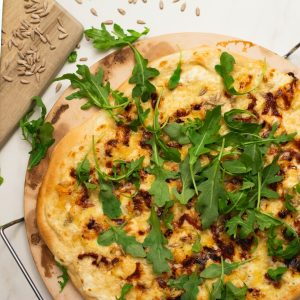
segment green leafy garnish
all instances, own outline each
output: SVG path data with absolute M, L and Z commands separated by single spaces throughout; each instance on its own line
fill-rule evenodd
M 99 195 L 99 200 L 102 204 L 103 212 L 106 215 L 110 218 L 113 219 L 117 218 L 122 214 L 120 201 L 117 198 L 113 192 L 113 185 L 111 181 L 107 181 L 103 179 L 100 178 L 99 181 L 100 190 Z
M 243 265 L 249 262 L 249 260 L 245 260 L 247 261 L 235 262 L 231 263 L 227 263 L 226 261 L 223 262 L 223 266 L 222 264 L 214 264 L 214 263 L 210 265 L 204 270 L 200 273 L 200 275 L 202 278 L 209 279 L 217 278 L 222 276 L 222 271 L 223 273 L 223 274 L 228 275 L 234 270 Z
M 270 278 L 275 281 L 279 281 L 282 278 L 283 274 L 289 269 L 286 267 L 279 267 L 275 269 L 268 269 L 267 273 Z
M 56 265 L 60 270 L 63 273 L 57 277 L 57 278 L 62 280 L 58 280 L 58 282 L 60 286 L 60 292 L 62 292 L 69 280 L 69 276 L 67 272 L 67 268 L 61 264 L 57 261 L 56 260 Z
M 287 210 L 291 212 L 297 212 L 297 210 L 293 205 L 291 202 L 291 201 L 293 198 L 293 196 L 289 194 L 286 194 L 284 199 L 285 199 L 284 205 Z
M 128 45 L 133 43 L 137 40 L 142 36 L 148 34 L 149 30 L 148 28 L 145 28 L 143 32 L 140 33 L 134 30 L 127 30 L 128 34 L 124 32 L 124 30 L 118 24 L 114 24 L 112 33 L 108 32 L 104 23 L 101 24 L 101 29 L 93 28 L 85 30 L 85 35 L 93 41 L 93 46 L 97 49 L 102 51 L 106 51 L 112 48 L 120 48 Z
M 29 160 L 28 169 L 31 170 L 34 166 L 38 165 L 40 161 L 44 158 L 49 147 L 54 143 L 53 132 L 54 129 L 51 123 L 45 121 L 46 112 L 46 108 L 40 97 L 37 96 L 32 98 L 32 100 L 36 105 L 20 120 L 20 126 L 24 140 L 25 140 L 31 144 L 32 150 L 29 152 L 30 156 Z M 35 120 L 29 120 L 35 111 L 35 107 L 41 108 L 41 114 L 39 118 Z
M 237 287 L 234 285 L 230 282 L 230 281 L 226 283 L 224 288 L 223 288 L 221 300 L 245 300 L 248 289 L 246 284 L 243 285 L 243 287 Z
M 78 184 L 85 185 L 87 189 L 94 189 L 98 186 L 96 184 L 89 182 L 90 176 L 90 172 L 91 168 L 90 167 L 90 163 L 86 156 L 81 162 L 79 162 L 75 171 Z
M 104 72 L 102 68 L 99 68 L 98 72 L 94 75 L 90 72 L 89 68 L 85 65 L 77 65 L 77 69 L 76 73 L 69 73 L 55 79 L 54 81 L 66 80 L 70 80 L 72 87 L 78 89 L 77 91 L 66 97 L 67 100 L 80 99 L 85 98 L 87 102 L 81 106 L 81 109 L 86 110 L 95 105 L 97 108 L 106 110 L 116 121 L 119 121 L 118 117 L 113 112 L 113 110 L 118 108 L 125 107 L 130 101 L 120 93 L 115 91 L 111 90 L 109 82 L 104 85 L 103 78 Z M 113 106 L 110 102 L 110 95 L 114 99 L 115 103 Z
M 192 247 L 192 252 L 197 253 L 199 253 L 201 251 L 202 247 L 201 243 L 201 239 L 199 235 L 197 235 L 197 237 Z
M 147 260 L 152 264 L 154 273 L 158 274 L 171 271 L 167 261 L 173 258 L 171 251 L 164 246 L 167 244 L 167 240 L 161 231 L 160 226 L 160 222 L 154 208 L 152 206 L 150 217 L 148 221 L 151 226 L 151 229 L 148 235 L 144 241 L 143 246 L 148 248 L 147 255 Z
M 173 122 L 175 123 L 168 123 L 163 129 L 163 130 L 171 139 L 177 141 L 179 144 L 183 145 L 191 143 L 190 142 L 190 140 L 188 136 L 187 135 L 187 126 L 178 124 L 179 123 Z
M 111 226 L 109 229 L 99 235 L 97 241 L 99 245 L 104 246 L 108 246 L 112 244 L 112 243 L 116 243 L 121 246 L 124 252 L 133 256 L 134 257 L 145 257 L 146 255 L 142 245 L 132 236 L 127 235 L 127 234 L 122 227 Z
M 135 65 L 132 72 L 132 75 L 129 80 L 129 84 L 136 84 L 132 91 L 132 98 L 141 98 L 142 102 L 145 102 L 149 100 L 152 93 L 154 93 L 156 90 L 155 86 L 149 81 L 158 76 L 159 72 L 157 69 L 148 67 L 148 60 L 144 58 L 136 48 L 131 47 L 134 54 L 136 64 Z
M 184 290 L 184 292 L 179 299 L 184 300 L 196 300 L 199 290 L 199 285 L 204 281 L 195 273 L 190 274 L 192 275 L 183 275 L 176 279 L 170 279 L 167 284 L 171 287 Z
M 208 228 L 215 222 L 219 215 L 219 201 L 225 196 L 225 192 L 224 187 L 221 183 L 221 179 L 220 158 L 222 154 L 222 149 L 219 156 L 208 168 L 203 171 L 203 176 L 207 179 L 201 183 L 198 188 L 201 193 L 198 198 L 196 204 L 196 209 L 201 215 L 201 222 L 204 229 Z
M 190 159 L 189 162 L 191 175 L 193 183 L 196 193 L 198 193 L 194 177 L 194 173 L 193 169 L 196 162 L 200 155 L 210 152 L 210 150 L 207 146 L 214 143 L 218 140 L 218 133 L 220 128 L 221 114 L 221 106 L 217 106 L 212 110 L 207 112 L 205 120 L 202 126 L 199 131 L 193 128 L 189 130 L 189 137 L 193 145 L 193 146 L 189 148 L 189 155 Z
M 182 71 L 181 66 L 182 64 L 181 59 L 181 55 L 180 53 L 180 58 L 176 68 L 173 73 L 168 82 L 168 86 L 169 90 L 174 90 L 178 85 L 180 80 L 180 76 Z
M 277 238 L 277 234 L 276 229 L 279 227 L 272 226 L 269 231 L 268 234 L 267 246 L 268 248 L 268 255 L 270 256 L 279 257 L 285 259 L 291 259 L 296 256 L 300 253 L 300 242 L 299 237 L 296 231 L 290 226 L 286 224 L 284 224 L 285 230 L 286 230 L 285 235 L 289 238 L 288 242 L 281 239 Z
M 0 177 L 0 186 L 3 184 L 4 180 L 4 179 L 1 175 Z
M 236 109 L 232 109 L 224 114 L 224 120 L 226 124 L 231 130 L 239 132 L 253 133 L 258 131 L 259 130 L 261 126 L 259 124 L 240 121 L 235 119 L 235 117 L 243 115 L 246 115 L 251 117 L 255 119 L 257 118 L 254 114 L 246 110 Z
M 131 284 L 126 283 L 122 288 L 120 297 L 117 297 L 116 300 L 126 300 L 126 296 L 130 291 L 132 289 L 133 285 Z
M 77 53 L 74 49 L 74 51 L 72 51 L 69 55 L 67 59 L 69 63 L 72 63 L 76 62 L 77 58 Z
M 220 57 L 220 64 L 215 66 L 216 71 L 223 79 L 224 84 L 227 91 L 228 92 L 232 95 L 242 95 L 250 92 L 257 88 L 257 86 L 245 92 L 240 92 L 235 89 L 234 84 L 234 79 L 230 72 L 232 72 L 234 68 L 235 60 L 233 56 L 227 52 L 222 52 L 221 56 Z M 265 72 L 266 67 L 265 63 L 261 74 L 258 81 L 260 83 L 262 79 Z

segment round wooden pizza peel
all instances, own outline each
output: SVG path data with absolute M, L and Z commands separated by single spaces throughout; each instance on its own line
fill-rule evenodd
M 230 50 L 248 57 L 259 59 L 266 59 L 268 64 L 277 69 L 283 72 L 292 72 L 298 77 L 300 77 L 300 69 L 291 64 L 290 62 L 278 55 L 262 47 L 249 42 L 240 40 L 228 36 L 206 33 L 181 33 L 160 36 L 140 41 L 136 45 L 140 52 L 151 61 L 163 56 L 182 50 L 191 49 L 201 45 L 205 45 L 216 46 Z M 61 274 L 56 266 L 55 261 L 53 256 L 39 236 L 36 220 L 36 206 L 38 193 L 42 180 L 47 168 L 53 147 L 53 145 L 49 150 L 46 158 L 35 168 L 26 174 L 24 194 L 24 211 L 27 234 L 31 251 L 38 270 L 45 284 L 53 298 L 58 300 L 63 299 L 78 300 L 82 298 L 72 284 L 68 283 L 64 290 L 60 294 L 57 276 Z M 79 100 L 68 101 L 64 98 L 72 92 L 70 86 L 56 102 L 46 118 L 54 125 L 54 129 L 55 144 L 59 142 L 69 130 L 79 125 L 93 115 L 97 110 L 92 108 L 86 111 L 81 110 L 80 107 L 85 101 Z M 112 88 L 117 89 L 130 75 L 134 64 L 133 55 L 128 47 L 110 54 L 90 67 L 93 73 L 101 66 L 105 72 L 105 79 L 110 81 Z

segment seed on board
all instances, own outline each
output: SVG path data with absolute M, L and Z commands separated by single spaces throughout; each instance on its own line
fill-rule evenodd
M 198 6 L 195 11 L 196 16 L 200 16 L 200 9 Z
M 159 8 L 162 10 L 164 7 L 164 2 L 161 0 L 160 0 L 159 4 Z
M 50 50 L 55 50 L 56 48 L 56 46 L 52 45 L 50 46 Z
M 142 20 L 137 20 L 137 24 L 146 24 L 146 22 Z
M 30 82 L 28 80 L 22 79 L 19 81 L 23 84 L 29 84 Z
M 98 16 L 98 14 L 95 8 L 91 8 L 90 11 L 94 16 Z
M 55 91 L 56 93 L 59 92 L 60 88 L 61 90 L 62 85 L 63 84 L 59 82 L 59 84 L 58 82 L 55 88 Z
M 180 10 L 182 11 L 180 12 L 184 12 L 186 8 L 186 2 L 184 2 L 181 6 Z
M 83 61 L 87 61 L 89 59 L 86 57 L 82 57 L 78 60 Z
M 8 82 L 12 82 L 13 80 L 13 78 L 9 76 L 5 75 L 3 75 L 3 79 Z
M 66 34 L 67 33 L 65 29 L 61 26 L 59 25 L 57 28 L 59 31 Z
M 180 1 L 181 0 L 173 0 L 173 3 L 176 3 Z
M 58 39 L 61 40 L 66 38 L 67 36 L 68 38 L 68 34 L 62 33 L 60 35 L 59 33 Z
M 57 20 L 59 24 L 59 25 L 63 27 L 63 23 L 61 18 L 58 17 Z
M 125 15 L 126 13 L 127 12 L 123 9 L 121 8 L 116 9 L 118 10 L 118 11 L 121 15 Z
M 107 20 L 103 22 L 103 24 L 108 25 L 112 25 L 113 24 L 113 20 Z
M 75 47 L 78 49 L 80 49 L 81 45 L 79 44 Z
M 84 2 L 81 0 L 75 0 L 78 4 L 82 4 Z

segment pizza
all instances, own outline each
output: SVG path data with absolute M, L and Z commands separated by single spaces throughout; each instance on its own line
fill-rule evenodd
M 296 299 L 300 294 L 300 220 L 299 216 L 300 200 L 300 83 L 293 73 L 282 73 L 269 66 L 267 61 L 250 59 L 220 48 L 205 46 L 168 55 L 150 63 L 143 61 L 146 71 L 145 86 L 141 86 L 135 69 L 131 78 L 109 96 L 110 103 L 79 127 L 71 130 L 55 147 L 38 196 L 37 220 L 40 233 L 56 260 L 65 268 L 73 283 L 85 299 L 181 299 L 185 300 L 226 299 Z M 103 90 L 109 91 L 99 70 L 98 82 Z

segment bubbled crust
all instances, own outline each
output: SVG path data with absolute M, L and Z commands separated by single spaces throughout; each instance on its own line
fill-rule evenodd
M 98 246 L 96 239 L 98 234 L 108 228 L 106 217 L 102 213 L 102 209 L 95 191 L 87 198 L 70 173 L 89 151 L 88 159 L 92 162 L 94 158 L 90 152 L 93 135 L 101 168 L 107 171 L 109 162 L 116 159 L 133 160 L 145 155 L 144 166 L 149 165 L 150 149 L 142 143 L 144 136 L 141 130 L 126 137 L 126 129 L 117 127 L 105 112 L 98 112 L 94 117 L 70 132 L 63 138 L 52 153 L 51 160 L 38 196 L 37 217 L 38 225 L 41 235 L 56 259 L 66 266 L 73 283 L 81 293 L 85 299 L 114 299 L 118 296 L 124 283 L 131 282 L 134 286 L 126 299 L 161 299 L 166 292 L 175 298 L 178 294 L 164 286 L 155 279 L 150 265 L 143 259 L 136 259 L 122 253 L 117 245 L 106 247 Z M 222 105 L 222 112 L 227 111 L 235 107 L 247 109 L 253 100 L 245 96 L 230 98 L 224 91 L 222 80 L 214 71 L 214 66 L 218 63 L 221 51 L 214 48 L 203 47 L 190 51 L 183 51 L 183 56 L 181 83 L 173 92 L 166 89 L 167 81 L 178 62 L 179 54 L 173 54 L 153 62 L 151 66 L 159 69 L 161 75 L 153 81 L 159 93 L 163 90 L 160 108 L 160 119 L 162 123 L 168 119 L 174 121 L 197 117 L 204 118 L 206 110 L 216 105 Z M 247 293 L 247 299 L 290 299 L 299 295 L 300 275 L 289 271 L 284 275 L 282 287 L 276 289 L 265 280 L 261 269 L 277 266 L 266 254 L 265 236 L 262 235 L 254 260 L 233 272 L 226 280 L 231 280 L 237 285 L 241 285 L 243 280 L 249 287 L 260 289 L 260 293 Z M 193 221 L 196 214 L 193 208 L 187 209 L 177 203 L 174 208 L 174 232 L 168 239 L 168 246 L 173 254 L 175 262 L 175 274 L 179 274 L 183 269 L 195 267 L 188 260 L 192 255 L 191 247 L 199 232 L 202 245 L 220 252 L 213 233 L 209 230 L 201 231 Z M 124 227 L 128 234 L 135 236 L 141 243 L 149 230 L 147 220 L 149 216 L 149 207 L 138 199 L 130 203 L 118 190 L 124 218 L 129 223 Z M 268 90 L 274 93 L 281 87 L 291 84 L 291 76 L 267 68 L 265 79 L 258 89 L 252 92 L 256 100 L 255 111 L 260 119 L 270 123 L 280 118 L 269 113 L 264 114 L 266 103 L 264 96 Z M 290 108 L 278 107 L 282 120 L 280 129 L 290 132 L 300 131 L 299 85 L 296 85 Z M 250 88 L 253 81 L 246 76 L 250 72 L 254 78 L 260 74 L 263 62 L 250 60 L 234 54 L 237 62 L 234 75 L 239 81 L 241 87 Z M 291 159 L 298 169 L 292 171 L 287 167 L 284 184 L 288 186 L 291 181 L 295 182 L 300 176 L 299 165 L 296 158 Z M 262 202 L 263 209 L 276 214 L 282 207 L 281 201 L 274 201 L 271 205 Z M 150 187 L 154 176 L 148 175 L 141 181 L 141 189 L 147 191 Z M 235 251 L 230 259 L 241 260 L 241 247 L 235 244 Z M 129 121 L 136 117 L 135 109 L 133 108 L 124 113 L 125 118 Z M 126 82 L 119 89 L 130 96 L 132 87 Z M 197 299 L 208 299 L 206 288 L 201 288 Z M 91 219 L 95 220 L 95 224 L 90 231 L 86 225 Z M 231 244 L 221 231 L 220 236 L 226 244 Z M 183 158 L 186 154 L 188 149 L 184 146 L 180 150 Z M 168 163 L 167 168 L 176 170 L 176 164 Z M 142 105 L 147 108 L 156 101 L 150 101 Z M 286 165 L 285 160 L 279 160 L 280 165 Z M 292 224 L 293 220 L 288 216 L 286 221 Z M 151 113 L 146 123 L 151 124 Z M 206 263 L 210 264 L 214 260 L 209 258 Z M 294 145 L 285 146 L 296 150 Z M 289 111 L 293 111 L 291 120 Z M 124 188 L 130 192 L 130 186 Z M 87 255 L 80 259 L 78 255 Z M 173 186 L 179 183 L 171 182 Z M 148 198 L 143 194 L 142 199 Z

